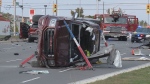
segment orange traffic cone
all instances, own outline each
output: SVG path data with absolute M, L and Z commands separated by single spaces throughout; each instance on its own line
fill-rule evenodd
M 131 52 L 132 55 L 134 55 L 134 49 L 132 49 Z

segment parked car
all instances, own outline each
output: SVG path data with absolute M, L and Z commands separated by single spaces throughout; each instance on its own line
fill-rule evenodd
M 148 38 L 150 35 L 150 28 L 137 28 L 135 32 L 133 32 L 131 38 L 131 42 L 136 42 L 134 41 L 139 42 L 143 40 L 144 42 L 147 36 Z

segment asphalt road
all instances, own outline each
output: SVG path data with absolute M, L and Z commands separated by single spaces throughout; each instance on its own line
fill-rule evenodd
M 143 64 L 148 63 L 147 61 L 123 61 L 123 67 L 121 68 L 117 68 L 111 67 L 105 64 L 98 65 L 93 72 L 93 70 L 87 70 L 83 71 L 77 70 L 71 70 L 67 71 L 67 68 L 55 69 L 38 68 L 34 68 L 32 67 L 28 64 L 25 65 L 25 68 L 20 68 L 18 67 L 21 62 L 26 58 L 33 54 L 36 49 L 36 43 L 17 42 L 16 43 L 2 42 L 4 43 L 0 43 L 0 84 L 66 84 L 81 80 L 105 74 L 110 73 L 124 69 L 125 69 Z M 123 57 L 127 57 L 132 56 L 131 53 L 131 47 L 140 45 L 142 43 L 133 43 L 133 45 L 130 41 L 124 42 L 126 41 L 118 41 L 113 39 L 112 41 L 112 39 L 107 42 L 110 44 L 115 44 L 116 48 L 121 52 L 121 56 Z M 25 71 L 27 70 L 48 70 L 49 72 L 49 74 L 35 74 L 37 75 L 29 74 L 24 74 L 26 73 L 19 74 L 20 71 Z M 144 50 L 142 51 L 144 54 L 148 54 L 149 52 L 148 50 Z M 14 53 L 19 53 L 19 55 L 14 55 Z

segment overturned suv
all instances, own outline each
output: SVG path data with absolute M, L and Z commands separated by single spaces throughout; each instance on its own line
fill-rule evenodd
M 99 25 L 91 21 L 85 20 L 80 19 L 80 20 L 73 19 L 64 17 L 54 16 L 44 15 L 46 16 L 42 16 L 39 20 L 38 29 L 39 34 L 38 35 L 38 47 L 36 52 L 35 55 L 37 59 L 37 63 L 42 67 L 65 67 L 75 65 L 80 62 L 84 62 L 88 60 L 92 63 L 94 63 L 100 59 L 98 58 L 108 57 L 108 63 L 113 65 L 114 61 L 118 55 L 117 53 L 120 53 L 114 48 L 115 46 L 114 45 L 110 45 L 106 47 L 101 48 L 100 45 L 100 40 L 101 36 L 100 29 Z M 83 55 L 86 55 L 86 60 L 85 57 Z

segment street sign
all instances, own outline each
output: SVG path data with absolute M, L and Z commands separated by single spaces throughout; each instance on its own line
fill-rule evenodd
M 34 14 L 35 16 L 35 10 L 34 9 L 30 9 L 29 13 L 30 19 L 31 24 L 32 22 L 32 18 Z
M 146 9 L 147 14 L 150 14 L 150 4 L 147 4 Z

